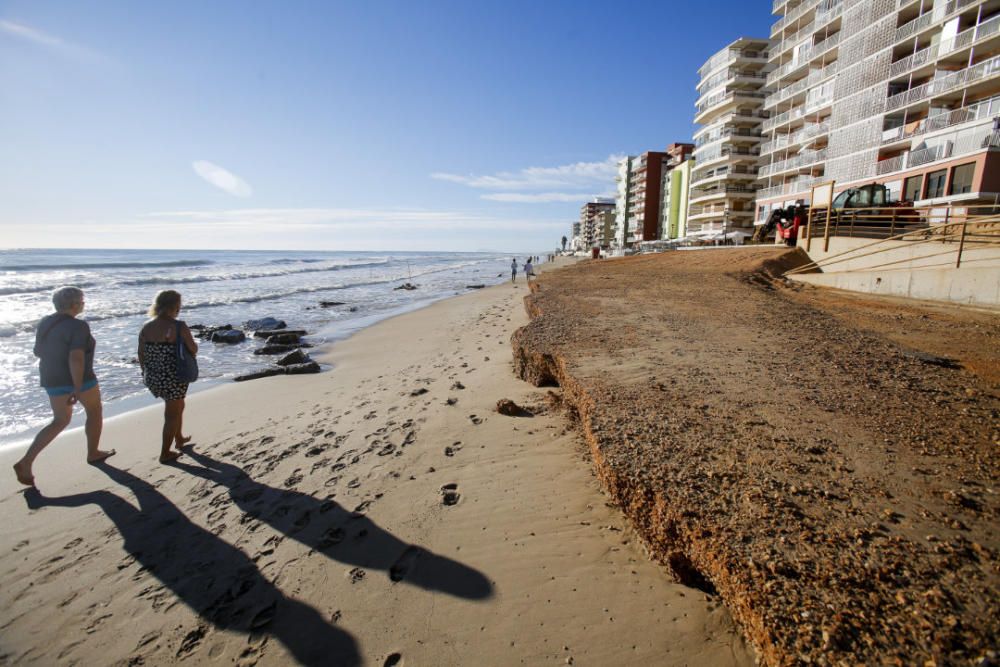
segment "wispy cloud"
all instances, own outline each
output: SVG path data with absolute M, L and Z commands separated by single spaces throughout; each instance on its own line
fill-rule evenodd
M 89 48 L 65 40 L 57 36 L 25 24 L 5 19 L 0 19 L 0 34 L 5 34 L 64 54 L 79 59 L 107 61 L 106 57 Z
M 377 229 L 412 231 L 451 230 L 534 230 L 561 229 L 567 224 L 562 220 L 536 219 L 513 219 L 456 211 L 435 211 L 420 209 L 358 209 L 336 208 L 245 208 L 216 211 L 198 210 L 156 212 L 143 215 L 144 223 L 162 225 L 194 224 L 202 226 L 225 226 L 244 229 L 263 228 L 279 228 L 284 230 L 330 228 L 371 231 Z
M 203 160 L 192 161 L 192 167 L 197 174 L 208 183 L 234 196 L 241 197 L 248 197 L 252 195 L 252 188 L 238 176 L 224 168 L 211 162 Z
M 610 155 L 604 161 L 590 162 L 581 162 L 551 167 L 528 167 L 515 172 L 500 172 L 488 175 L 464 175 L 440 172 L 431 174 L 432 178 L 478 189 L 495 191 L 480 195 L 483 200 L 514 203 L 534 203 L 577 202 L 609 191 L 617 171 L 617 163 L 624 156 Z
M 591 189 L 596 185 L 605 185 L 615 177 L 618 162 L 622 156 L 613 155 L 602 161 L 596 162 L 580 162 L 552 167 L 529 167 L 516 172 L 500 172 L 490 175 L 463 175 L 439 172 L 431 174 L 432 178 L 464 185 L 472 188 L 495 190 L 538 190 L 558 188 L 563 189 Z
M 584 196 L 580 193 L 564 193 L 560 192 L 532 193 L 501 192 L 481 195 L 481 199 L 493 201 L 519 203 L 541 203 L 564 202 L 579 202 Z

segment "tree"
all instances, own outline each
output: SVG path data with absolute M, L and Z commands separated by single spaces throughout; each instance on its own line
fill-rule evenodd
M 562 246 L 562 250 L 565 251 L 567 243 L 568 240 L 566 236 L 562 236 L 561 240 Z

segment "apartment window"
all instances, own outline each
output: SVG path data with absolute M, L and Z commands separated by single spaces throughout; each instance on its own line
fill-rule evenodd
M 959 165 L 952 170 L 951 184 L 949 190 L 949 194 L 954 195 L 971 192 L 973 179 L 975 171 L 975 163 L 967 163 L 969 164 Z
M 947 174 L 947 170 L 938 170 L 927 175 L 925 190 L 925 198 L 936 198 L 944 196 L 945 190 L 945 183 Z
M 905 179 L 904 187 L 904 199 L 911 202 L 920 198 L 921 187 L 922 183 L 922 176 L 916 176 Z

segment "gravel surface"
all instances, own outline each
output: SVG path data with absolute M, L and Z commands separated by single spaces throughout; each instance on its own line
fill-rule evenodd
M 560 384 L 571 416 L 580 423 L 602 483 L 643 537 L 652 556 L 670 565 L 678 579 L 723 599 L 766 664 L 994 664 L 1000 644 L 1000 381 L 1000 316 L 990 312 L 848 294 L 787 284 L 776 275 L 804 260 L 799 251 L 749 248 L 685 251 L 583 263 L 539 277 L 525 303 L 533 322 L 513 334 L 514 362 L 520 376 L 538 385 Z

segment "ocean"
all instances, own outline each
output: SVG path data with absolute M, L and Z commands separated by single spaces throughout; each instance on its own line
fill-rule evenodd
M 25 442 L 52 417 L 47 398 L 38 384 L 37 360 L 32 353 L 35 323 L 53 310 L 50 293 L 59 286 L 75 285 L 85 290 L 86 310 L 80 317 L 88 322 L 97 341 L 95 368 L 101 386 L 106 417 L 155 403 L 143 385 L 135 359 L 138 333 L 152 299 L 160 289 L 175 289 L 182 294 L 183 306 L 180 318 L 190 324 L 241 326 L 246 320 L 271 316 L 286 321 L 289 327 L 308 330 L 307 342 L 321 346 L 377 321 L 468 290 L 467 285 L 497 283 L 509 278 L 511 256 L 495 253 L 113 250 L 0 250 L 0 448 Z M 238 346 L 199 341 L 200 378 L 191 391 L 200 391 L 266 365 L 272 359 L 252 354 L 260 343 L 250 338 Z M 419 286 L 412 291 L 394 289 L 406 281 Z M 345 302 L 342 306 L 320 307 L 320 301 Z M 82 425 L 81 416 L 76 416 L 73 427 Z

